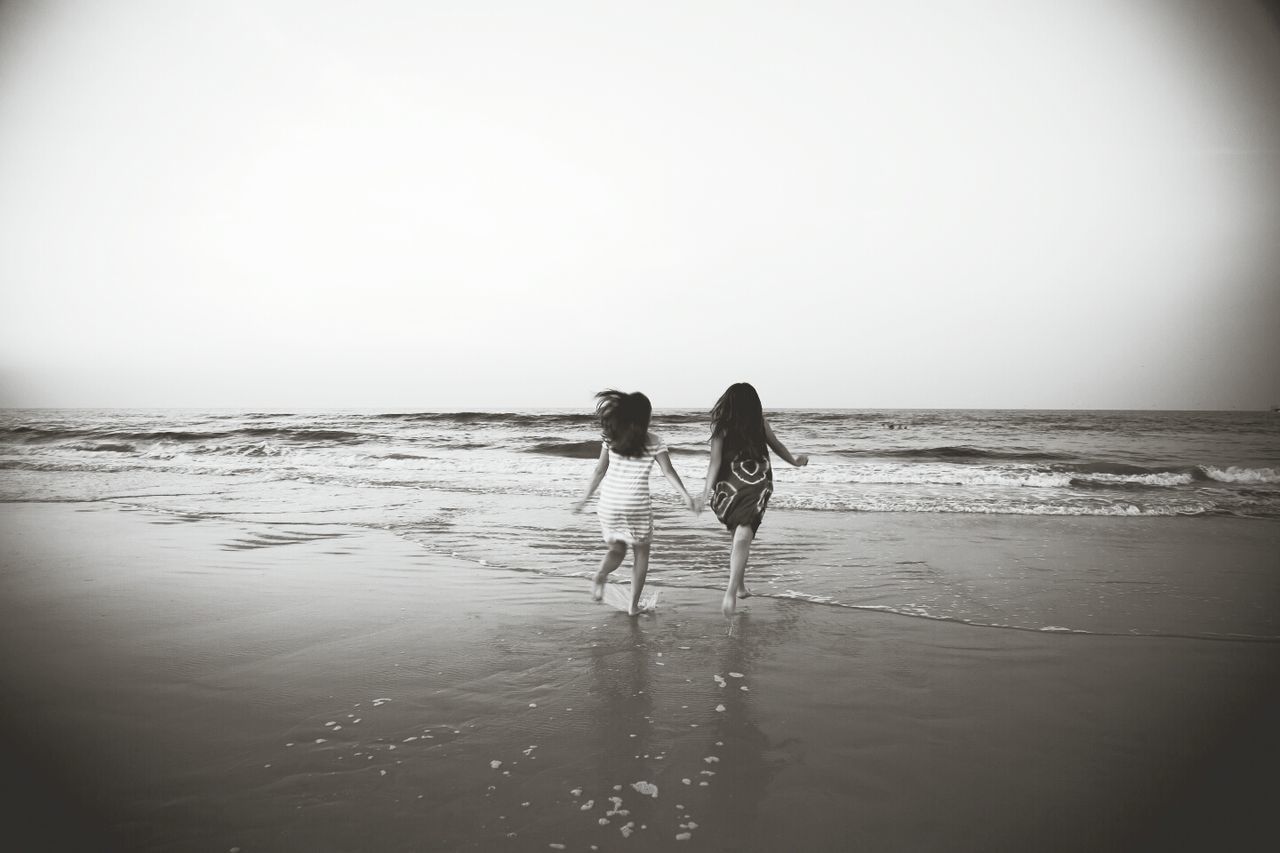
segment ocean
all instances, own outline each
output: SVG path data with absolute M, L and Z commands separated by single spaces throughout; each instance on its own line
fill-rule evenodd
M 909 616 L 1020 630 L 1280 640 L 1280 613 L 1257 587 L 1274 589 L 1276 565 L 1264 557 L 1280 543 L 1280 415 L 1266 412 L 841 410 L 782 410 L 768 413 L 776 432 L 793 453 L 810 454 L 810 466 L 796 470 L 775 459 L 775 492 L 752 557 L 747 580 L 757 594 L 850 610 L 881 610 Z M 101 410 L 9 410 L 0 415 L 0 499 L 10 502 L 102 502 L 151 515 L 160 524 L 213 518 L 241 523 L 245 533 L 227 548 L 266 549 L 329 538 L 340 552 L 344 528 L 363 527 L 387 530 L 425 549 L 488 567 L 555 576 L 588 576 L 603 550 L 594 514 L 568 511 L 587 483 L 600 444 L 597 419 L 585 409 L 461 412 Z M 656 469 L 652 485 L 657 531 L 649 583 L 655 587 L 724 588 L 728 538 L 711 513 L 688 514 Z M 675 466 L 691 493 L 701 487 L 707 459 L 708 415 L 704 410 L 655 411 L 652 427 L 670 445 Z M 982 571 L 955 570 L 949 557 L 961 549 L 977 554 Z M 1061 540 L 1076 542 L 1068 556 L 1054 549 Z

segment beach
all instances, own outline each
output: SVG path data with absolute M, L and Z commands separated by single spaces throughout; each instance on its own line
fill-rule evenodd
M 1266 827 L 1280 745 L 1273 728 L 1280 645 L 1268 638 L 1214 637 L 1218 616 L 1190 625 L 1176 596 L 1163 596 L 1166 635 L 995 627 L 783 596 L 749 598 L 729 631 L 714 585 L 681 585 L 655 545 L 656 612 L 635 619 L 591 601 L 585 577 L 498 567 L 365 526 L 211 518 L 90 500 L 5 504 L 0 634 L 12 825 L 48 838 L 119 850 L 783 850 L 1028 850 L 1240 849 Z M 953 576 L 987 577 L 994 541 L 1001 559 L 1088 565 L 1100 527 L 1083 536 L 1074 519 L 988 518 L 964 538 L 940 515 L 881 513 L 857 516 L 862 541 L 878 540 L 877 560 L 919 561 L 923 548 Z M 1256 604 L 1255 629 L 1276 613 L 1275 522 L 1203 517 L 1192 530 L 1183 519 L 1099 519 L 1129 551 L 1201 559 L 1194 542 L 1232 542 L 1214 571 L 1234 579 L 1232 602 Z M 1169 574 L 1193 578 L 1202 566 L 1169 565 Z
M 1280 0 L 898 3 L 0 2 L 0 850 L 102 853 L 679 853 L 1248 853 L 1276 848 L 1280 750 Z

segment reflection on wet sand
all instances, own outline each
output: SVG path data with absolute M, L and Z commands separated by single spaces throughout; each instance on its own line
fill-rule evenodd
M 580 809 L 591 810 L 599 825 L 614 827 L 626 838 L 654 816 L 653 798 L 643 793 L 657 776 L 654 765 L 659 761 L 650 750 L 654 732 L 653 697 L 650 688 L 649 654 L 644 628 L 637 619 L 628 619 L 629 641 L 626 648 L 596 646 L 591 649 L 591 678 L 588 693 L 594 700 L 595 715 L 601 723 L 593 729 L 598 740 L 592 752 L 595 758 L 594 787 L 583 794 L 586 800 Z
M 697 823 L 715 834 L 724 849 L 742 850 L 758 848 L 762 840 L 757 824 L 761 805 L 770 782 L 783 766 L 783 759 L 770 757 L 770 740 L 756 722 L 755 696 L 751 691 L 756 662 L 767 635 L 775 633 L 779 626 L 774 624 L 768 631 L 754 624 L 748 614 L 735 618 L 732 634 L 722 639 L 717 684 L 723 683 L 714 726 L 713 754 L 718 760 L 699 773 L 707 782 L 708 799 L 702 810 L 705 820 Z

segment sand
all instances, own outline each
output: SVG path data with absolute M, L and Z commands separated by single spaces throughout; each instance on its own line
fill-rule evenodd
M 4 775 L 8 827 L 37 833 L 54 845 L 104 850 L 621 850 L 1045 850 L 1238 849 L 1268 827 L 1280 741 L 1274 731 L 1280 645 L 1269 642 L 1077 635 L 991 629 L 876 612 L 851 613 L 802 601 L 750 598 L 728 635 L 715 590 L 664 587 L 657 612 L 634 619 L 590 599 L 588 580 L 497 569 L 439 555 L 380 531 L 330 525 L 284 539 L 252 525 L 127 511 L 107 504 L 5 504 L 0 572 L 0 672 L 8 764 Z

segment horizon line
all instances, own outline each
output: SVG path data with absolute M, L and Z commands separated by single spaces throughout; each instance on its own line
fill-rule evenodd
M 286 416 L 303 412 L 374 412 L 392 414 L 407 413 L 454 414 L 477 413 L 493 413 L 595 411 L 591 406 L 436 407 L 400 406 L 247 406 L 215 405 L 211 406 L 171 405 L 95 406 L 91 405 L 63 406 L 30 406 L 0 405 L 0 411 L 142 411 L 237 412 Z M 1041 412 L 1128 412 L 1207 413 L 1220 412 L 1243 413 L 1279 413 L 1280 404 L 1258 408 L 1174 408 L 1152 407 L 1124 408 L 999 406 L 995 407 L 947 406 L 766 406 L 765 411 L 845 411 L 850 412 L 905 411 L 995 412 L 1006 411 Z M 662 406 L 653 408 L 654 412 L 672 412 L 711 411 L 708 406 Z

